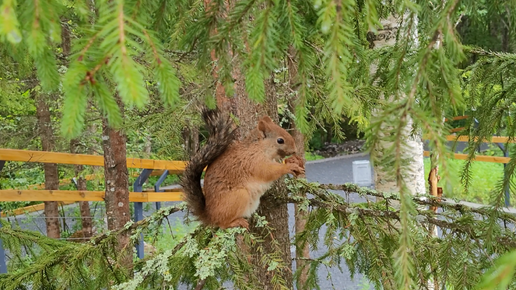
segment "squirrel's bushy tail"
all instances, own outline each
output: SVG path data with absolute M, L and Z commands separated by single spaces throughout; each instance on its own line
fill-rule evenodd
M 209 133 L 209 137 L 207 143 L 192 157 L 185 170 L 181 179 L 181 184 L 184 190 L 184 194 L 189 210 L 202 222 L 206 221 L 205 200 L 201 185 L 201 179 L 202 173 L 205 167 L 214 162 L 216 158 L 222 154 L 234 139 L 234 131 L 233 124 L 230 118 L 221 113 L 218 109 L 210 110 L 204 109 L 202 115 Z

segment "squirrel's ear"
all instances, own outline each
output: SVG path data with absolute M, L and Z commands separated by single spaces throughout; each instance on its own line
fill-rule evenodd
M 268 116 L 266 115 L 264 116 L 259 120 L 262 121 L 269 123 L 273 123 L 272 119 Z
M 258 130 L 261 134 L 264 139 L 270 130 L 269 124 L 272 123 L 271 117 L 265 116 L 259 120 L 257 128 Z

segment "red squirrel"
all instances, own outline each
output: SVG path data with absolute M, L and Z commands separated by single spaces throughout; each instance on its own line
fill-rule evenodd
M 185 193 L 185 199 L 190 210 L 203 224 L 222 228 L 241 227 L 248 228 L 249 224 L 245 218 L 249 217 L 257 210 L 261 197 L 274 181 L 286 174 L 292 174 L 296 176 L 304 173 L 304 161 L 296 155 L 296 148 L 294 140 L 284 129 L 277 125 L 267 116 L 261 117 L 256 128 L 252 130 L 244 140 L 240 141 L 235 140 L 234 127 L 228 115 L 224 116 L 219 110 L 204 110 L 203 116 L 210 134 L 207 144 L 192 157 L 186 168 L 181 182 Z M 204 194 L 200 182 L 203 170 L 208 165 L 204 180 Z M 289 155 L 293 155 L 286 159 L 284 163 L 280 163 L 282 159 Z

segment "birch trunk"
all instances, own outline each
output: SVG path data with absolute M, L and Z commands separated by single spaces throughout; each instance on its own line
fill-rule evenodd
M 426 192 L 425 185 L 425 179 L 423 157 L 423 146 L 422 135 L 420 131 L 414 132 L 412 119 L 408 118 L 401 129 L 403 133 L 405 146 L 402 146 L 402 150 L 401 154 L 408 162 L 403 173 L 404 184 L 412 195 L 423 194 Z M 397 31 L 399 27 L 400 19 L 390 16 L 388 18 L 381 21 L 383 28 L 375 35 L 369 33 L 371 48 L 380 48 L 384 46 L 391 46 L 395 44 Z M 388 170 L 381 164 L 373 164 L 375 176 L 375 187 L 378 191 L 387 192 L 399 192 L 400 190 L 396 181 L 395 177 L 388 173 Z M 376 153 L 380 160 L 385 149 L 392 146 L 392 142 L 384 141 L 379 142 Z M 374 64 L 371 69 L 372 74 L 378 69 Z M 385 140 L 387 136 L 379 136 L 381 140 Z M 383 96 L 384 100 L 389 100 L 390 97 Z M 386 126 L 382 132 L 389 132 Z M 374 112 L 373 115 L 378 115 L 378 112 Z

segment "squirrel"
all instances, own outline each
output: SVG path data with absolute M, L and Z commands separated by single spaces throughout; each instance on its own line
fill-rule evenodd
M 274 181 L 286 174 L 301 175 L 305 172 L 303 159 L 296 155 L 296 147 L 293 137 L 285 130 L 273 122 L 270 117 L 265 116 L 260 119 L 256 128 L 252 130 L 244 140 L 240 141 L 235 140 L 235 131 L 229 116 L 223 116 L 219 110 L 203 110 L 203 117 L 210 135 L 206 145 L 199 150 L 191 159 L 184 172 L 181 182 L 188 207 L 201 223 L 210 226 L 219 227 L 223 229 L 234 227 L 250 227 L 247 220 L 258 208 L 261 196 L 268 190 Z M 200 182 L 203 170 L 207 166 L 204 181 L 204 194 Z M 292 155 L 283 164 L 279 162 L 288 155 Z

